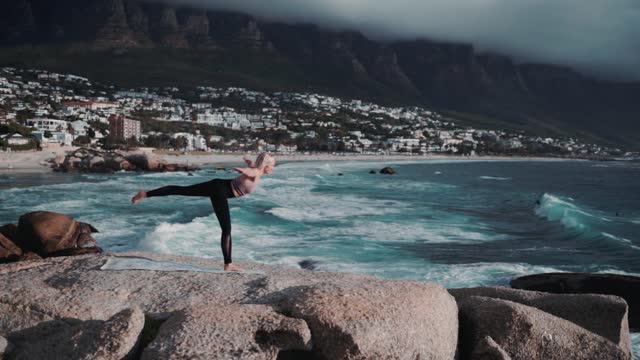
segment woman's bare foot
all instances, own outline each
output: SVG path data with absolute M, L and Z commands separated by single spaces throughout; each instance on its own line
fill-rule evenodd
M 147 198 L 147 196 L 146 192 L 142 191 L 139 191 L 131 200 L 132 204 L 135 204 L 140 201 Z
M 243 272 L 244 270 L 236 266 L 232 263 L 230 263 L 224 265 L 224 271 L 237 272 Z

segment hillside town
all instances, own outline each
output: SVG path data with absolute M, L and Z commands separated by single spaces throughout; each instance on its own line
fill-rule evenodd
M 348 100 L 311 93 L 263 92 L 234 87 L 223 88 L 207 87 L 185 90 L 174 87 L 123 89 L 110 85 L 94 83 L 89 79 L 69 74 L 59 74 L 37 69 L 0 68 L 0 149 L 11 151 L 38 149 L 49 146 L 91 146 L 104 149 L 142 146 L 186 152 L 200 152 L 267 151 L 279 153 L 304 153 L 311 152 L 420 155 L 425 154 L 448 154 L 465 156 L 486 155 L 535 155 L 592 158 L 635 156 L 622 150 L 583 142 L 571 137 L 546 137 L 513 130 L 483 129 L 458 125 L 454 117 L 419 107 L 388 107 L 358 100 Z

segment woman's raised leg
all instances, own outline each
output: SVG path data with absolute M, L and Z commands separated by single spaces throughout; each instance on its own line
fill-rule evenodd
M 134 204 L 144 199 L 149 197 L 178 195 L 179 196 L 193 196 L 210 197 L 214 191 L 215 184 L 217 179 L 188 186 L 180 186 L 172 185 L 159 188 L 147 192 L 141 191 L 132 198 L 132 203 Z

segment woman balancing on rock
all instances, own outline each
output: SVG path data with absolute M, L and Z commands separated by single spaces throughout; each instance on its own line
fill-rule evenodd
M 254 191 L 262 175 L 271 173 L 276 163 L 274 158 L 266 153 L 261 153 L 254 162 L 246 157 L 243 158 L 249 167 L 233 169 L 241 174 L 234 179 L 214 179 L 209 181 L 188 186 L 180 186 L 172 185 L 163 187 L 146 192 L 141 190 L 132 199 L 133 204 L 150 197 L 177 195 L 184 196 L 196 196 L 209 197 L 222 230 L 221 241 L 221 246 L 224 259 L 224 271 L 244 271 L 232 263 L 231 254 L 232 247 L 231 236 L 231 219 L 227 199 L 241 197 Z

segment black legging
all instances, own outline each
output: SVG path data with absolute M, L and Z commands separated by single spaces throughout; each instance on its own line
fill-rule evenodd
M 221 246 L 225 264 L 232 263 L 231 256 L 232 245 L 231 238 L 231 221 L 227 198 L 234 198 L 231 188 L 230 179 L 213 179 L 213 180 L 188 186 L 167 186 L 152 190 L 147 192 L 147 197 L 164 196 L 176 195 L 185 196 L 201 196 L 210 198 L 216 215 L 222 230 L 221 241 Z

